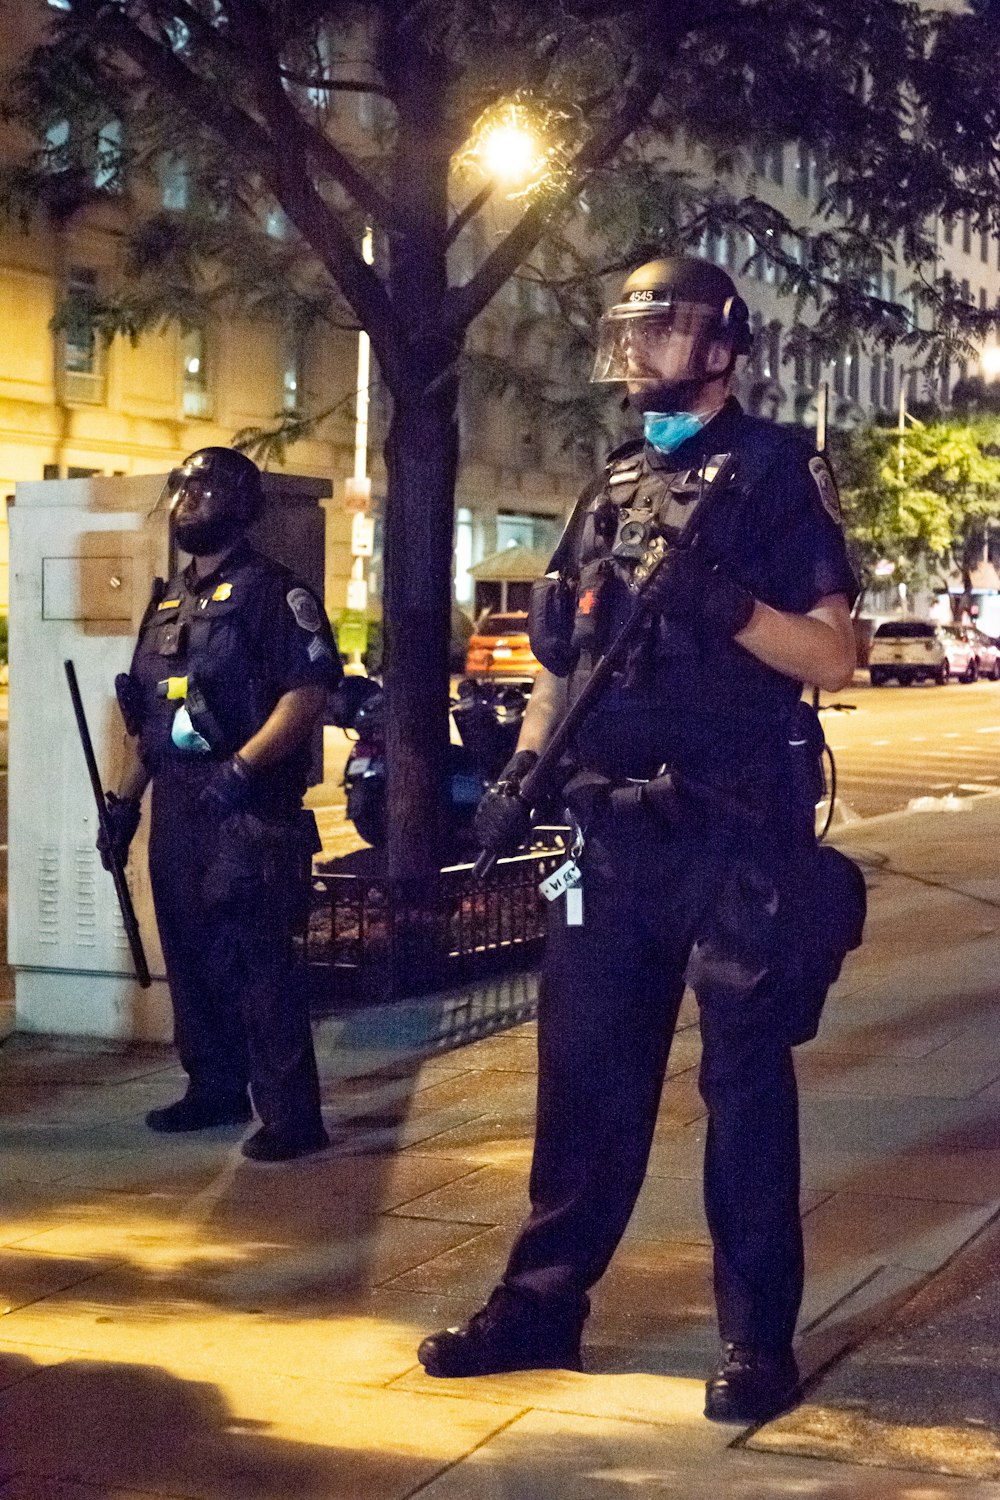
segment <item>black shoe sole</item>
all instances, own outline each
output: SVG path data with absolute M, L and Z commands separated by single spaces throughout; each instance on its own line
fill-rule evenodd
M 741 1403 L 737 1400 L 720 1396 L 717 1400 L 707 1396 L 704 1412 L 705 1419 L 713 1422 L 745 1425 L 766 1423 L 793 1409 L 801 1400 L 801 1391 L 796 1387 L 769 1402 Z
M 252 1149 L 253 1137 L 242 1145 L 241 1154 L 247 1159 L 263 1165 L 278 1164 L 320 1152 L 330 1145 L 329 1137 L 324 1137 L 311 1143 L 296 1144 L 281 1154 L 270 1154 L 256 1155 Z
M 426 1374 L 435 1378 L 451 1379 L 480 1377 L 532 1370 L 565 1370 L 582 1374 L 583 1364 L 579 1355 L 563 1358 L 535 1359 L 531 1361 L 505 1361 L 483 1366 L 457 1368 L 448 1366 L 447 1360 L 438 1360 L 431 1354 L 424 1354 L 422 1345 L 418 1348 L 417 1356 Z
M 244 1111 L 230 1113 L 194 1122 L 175 1123 L 168 1121 L 160 1121 L 150 1117 L 152 1112 L 145 1117 L 145 1126 L 153 1132 L 160 1134 L 174 1134 L 193 1133 L 206 1130 L 226 1127 L 243 1126 L 249 1123 L 253 1117 L 252 1111 L 248 1108 Z

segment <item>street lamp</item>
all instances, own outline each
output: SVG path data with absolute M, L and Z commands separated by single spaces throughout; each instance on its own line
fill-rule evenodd
M 979 362 L 983 377 L 987 381 L 995 380 L 1000 374 L 1000 347 L 995 344 L 990 344 L 985 347 L 981 353 Z
M 486 110 L 473 127 L 467 142 L 455 159 L 459 167 L 475 171 L 489 179 L 484 195 L 495 187 L 503 189 L 508 200 L 524 197 L 543 187 L 551 187 L 566 163 L 562 126 L 566 116 L 524 98 L 505 101 Z

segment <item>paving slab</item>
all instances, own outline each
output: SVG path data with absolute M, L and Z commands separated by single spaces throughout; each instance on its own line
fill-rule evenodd
M 755 1450 L 835 1459 L 881 1467 L 903 1464 L 931 1472 L 1000 1481 L 1000 1227 L 995 1220 L 980 1236 L 906 1302 L 876 1335 L 862 1342 L 815 1381 L 803 1406 L 763 1428 L 749 1440 Z

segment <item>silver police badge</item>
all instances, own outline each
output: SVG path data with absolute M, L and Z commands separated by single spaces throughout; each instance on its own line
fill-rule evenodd
M 320 629 L 321 619 L 318 605 L 313 595 L 306 588 L 296 587 L 287 594 L 286 598 L 297 624 L 305 631 L 316 632 Z
M 835 479 L 825 459 L 818 454 L 809 460 L 808 467 L 817 488 L 821 502 L 825 510 L 839 526 L 842 522 L 841 506 Z

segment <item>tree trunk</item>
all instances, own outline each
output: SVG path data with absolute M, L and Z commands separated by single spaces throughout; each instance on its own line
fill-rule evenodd
M 387 475 L 384 575 L 385 671 L 388 778 L 388 873 L 391 881 L 426 880 L 438 872 L 445 841 L 445 803 L 447 759 L 453 510 L 457 462 L 454 379 L 448 376 L 434 394 L 396 403 L 386 447 Z
M 441 58 L 408 43 L 392 61 L 397 91 L 397 153 L 393 195 L 403 227 L 389 242 L 388 290 L 395 307 L 404 315 L 409 336 L 392 387 L 393 411 L 386 447 L 387 481 L 384 590 L 387 781 L 387 869 L 391 910 L 390 985 L 394 994 L 426 983 L 443 952 L 437 880 L 445 847 L 449 718 L 448 705 L 454 497 L 458 463 L 456 347 L 442 337 L 447 280 L 448 181 L 451 147 L 443 115 L 445 92 Z

